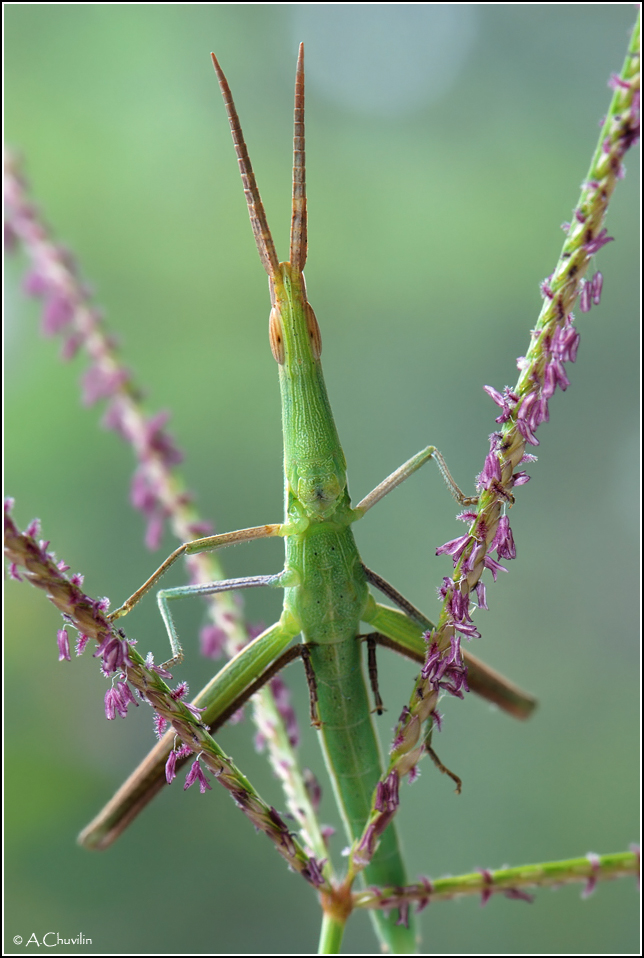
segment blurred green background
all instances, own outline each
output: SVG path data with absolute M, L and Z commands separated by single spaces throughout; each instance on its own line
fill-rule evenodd
M 609 99 L 606 79 L 623 61 L 634 5 L 13 5 L 6 6 L 6 122 L 9 143 L 24 153 L 35 197 L 57 234 L 76 254 L 148 398 L 149 410 L 172 409 L 171 430 L 186 454 L 185 475 L 204 513 L 225 530 L 280 519 L 282 490 L 278 386 L 267 337 L 268 295 L 253 242 L 225 116 L 208 54 L 215 49 L 233 89 L 279 254 L 287 257 L 293 77 L 298 40 L 306 41 L 310 244 L 307 284 L 322 330 L 327 383 L 357 500 L 409 456 L 431 441 L 443 451 L 457 480 L 468 489 L 482 465 L 496 410 L 481 386 L 512 383 L 540 307 L 539 282 L 552 271 Z M 569 391 L 554 398 L 532 475 L 511 515 L 519 559 L 489 592 L 474 651 L 540 697 L 539 711 L 525 726 L 474 699 L 447 702 L 438 753 L 465 779 L 462 797 L 426 763 L 419 783 L 403 789 L 399 820 L 412 877 L 627 849 L 638 827 L 637 639 L 638 299 L 637 159 L 633 150 L 609 211 L 611 242 L 596 258 L 606 280 L 602 306 L 579 318 L 582 344 Z M 10 580 L 7 587 L 7 942 L 50 931 L 93 939 L 88 953 L 310 953 L 317 947 L 318 908 L 314 897 L 217 787 L 206 795 L 169 788 L 108 853 L 92 855 L 74 846 L 75 836 L 153 742 L 151 715 L 145 708 L 109 724 L 103 714 L 104 683 L 91 656 L 58 666 L 55 638 L 60 619 L 43 595 Z M 85 361 L 58 362 L 58 345 L 38 334 L 38 307 L 20 292 L 23 259 L 8 262 L 6 476 L 20 525 L 40 515 L 45 536 L 94 594 L 121 601 L 175 545 L 168 536 L 155 556 L 142 547 L 144 519 L 127 504 L 132 456 L 115 435 L 98 427 L 102 410 L 81 408 L 77 386 Z M 420 916 L 427 953 L 637 953 L 637 896 L 631 880 L 600 886 L 591 901 L 580 901 L 580 886 L 538 893 L 534 906 L 495 897 L 484 910 L 477 899 L 432 906 Z M 452 567 L 434 548 L 463 531 L 451 499 L 431 466 L 378 506 L 356 530 L 364 560 L 431 615 L 438 610 L 435 588 Z M 280 788 L 253 746 L 250 720 L 220 733 L 220 741 L 266 797 L 282 809 Z M 386 713 L 380 723 L 385 742 L 410 688 L 414 667 L 381 654 Z M 214 668 L 196 652 L 202 609 L 187 604 L 179 614 L 188 659 L 181 672 L 195 691 Z M 255 543 L 223 556 L 230 576 L 279 570 L 279 543 Z M 128 619 L 128 633 L 163 659 L 166 645 L 153 601 Z M 358 915 L 346 931 L 345 951 L 370 954 L 376 947 L 367 918 Z M 245 600 L 250 620 L 270 622 L 280 597 L 260 591 Z M 323 763 L 313 732 L 303 728 L 305 760 L 324 782 Z M 306 692 L 300 668 L 286 673 L 306 727 Z M 324 819 L 337 824 L 327 790 Z

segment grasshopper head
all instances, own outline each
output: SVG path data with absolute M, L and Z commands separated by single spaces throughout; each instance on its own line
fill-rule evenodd
M 306 287 L 303 273 L 289 263 L 281 263 L 279 279 L 268 278 L 272 305 L 269 321 L 269 338 L 273 356 L 280 366 L 287 364 L 292 368 L 319 361 L 322 349 L 321 333 L 314 311 L 307 299 Z

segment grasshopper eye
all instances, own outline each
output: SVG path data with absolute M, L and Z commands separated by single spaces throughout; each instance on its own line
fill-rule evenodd
M 319 359 L 322 349 L 321 335 L 318 323 L 313 309 L 308 302 L 306 302 L 305 309 L 307 324 L 313 356 L 315 360 Z
M 278 309 L 275 305 L 271 310 L 269 320 L 269 339 L 272 353 L 277 363 L 283 366 L 285 359 L 285 351 L 280 314 Z

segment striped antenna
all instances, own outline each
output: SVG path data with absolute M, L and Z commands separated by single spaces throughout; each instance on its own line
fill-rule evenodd
M 294 119 L 293 185 L 292 202 L 292 217 L 290 239 L 290 264 L 301 272 L 306 262 L 307 250 L 307 218 L 306 195 L 305 155 L 304 104 L 304 46 L 300 43 L 296 73 Z
M 214 54 L 210 53 L 212 59 L 226 108 L 245 193 L 252 228 L 261 261 L 269 277 L 274 278 L 279 274 L 279 263 L 248 153 L 230 89 L 225 76 Z

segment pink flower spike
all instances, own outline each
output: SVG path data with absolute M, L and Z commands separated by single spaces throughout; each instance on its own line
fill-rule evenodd
M 83 652 L 89 640 L 89 636 L 80 632 L 77 639 L 76 647 L 75 651 L 77 656 L 80 656 Z
M 105 715 L 108 720 L 114 720 L 116 716 L 116 711 L 120 704 L 118 694 L 114 688 L 110 687 L 107 691 L 104 699 Z
M 226 638 L 226 634 L 224 630 L 218 626 L 213 624 L 207 624 L 200 630 L 199 637 L 201 653 L 205 658 L 218 659 L 224 655 Z
M 163 533 L 163 524 L 164 520 L 163 515 L 156 511 L 149 520 L 146 528 L 145 539 L 145 546 L 151 551 L 156 551 L 160 546 Z
M 127 708 L 129 703 L 133 703 L 137 708 L 139 705 L 125 677 L 121 677 L 116 686 L 120 701 L 124 710 L 124 714 L 127 713 Z
M 478 604 L 478 608 L 484 610 L 488 610 L 486 599 L 486 588 L 484 583 L 480 579 L 475 588 L 477 596 Z
M 418 913 L 422 911 L 430 902 L 430 897 L 433 892 L 433 886 L 430 880 L 424 876 L 420 876 L 420 883 L 422 883 L 428 895 L 419 900 L 417 904 L 416 911 Z
M 155 713 L 154 718 L 154 728 L 155 734 L 158 739 L 162 738 L 166 730 L 168 723 L 167 719 L 163 716 L 158 713 Z
M 443 713 L 439 712 L 438 709 L 434 709 L 430 714 L 431 719 L 434 727 L 436 731 L 440 732 L 442 728 Z
M 492 572 L 493 580 L 496 581 L 498 572 L 502 571 L 507 572 L 508 570 L 493 559 L 490 555 L 486 555 L 484 559 L 484 566 Z
M 569 313 L 563 326 L 559 327 L 553 338 L 552 351 L 554 357 L 561 362 L 575 362 L 579 345 L 580 335 L 573 323 L 574 316 Z
M 489 547 L 490 553 L 496 549 L 499 559 L 512 559 L 516 558 L 516 550 L 512 534 L 507 516 L 502 516 L 499 521 L 496 533 Z
M 75 355 L 83 344 L 83 337 L 79 334 L 73 334 L 67 337 L 63 342 L 60 353 L 60 358 L 64 361 L 69 361 L 74 358 Z
M 177 752 L 172 749 L 166 763 L 165 770 L 166 780 L 169 785 L 172 782 L 176 776 Z
M 382 812 L 395 812 L 399 804 L 399 777 L 395 770 L 390 772 L 386 779 L 378 782 L 374 804 L 376 810 Z
M 308 881 L 316 887 L 318 887 L 324 883 L 324 878 L 322 870 L 323 865 L 326 863 L 327 859 L 318 862 L 315 858 L 311 857 L 301 874 Z
M 581 284 L 579 296 L 579 308 L 582 313 L 586 313 L 590 311 L 592 303 L 591 294 L 591 284 L 585 280 Z
M 72 319 L 74 314 L 74 304 L 68 299 L 58 294 L 53 294 L 47 298 L 43 311 L 41 330 L 43 334 L 48 337 L 56 334 L 62 330 Z
M 39 534 L 40 528 L 40 520 L 35 517 L 29 524 L 25 531 L 25 535 L 35 538 Z
M 518 472 L 513 474 L 513 486 L 519 486 L 525 484 L 530 481 L 531 478 L 530 475 L 524 472 Z
M 607 84 L 610 89 L 615 90 L 619 88 L 628 90 L 632 88 L 631 87 L 629 82 L 621 79 L 617 74 L 611 73 Z
M 408 774 L 408 780 L 409 784 L 413 784 L 419 777 L 420 773 L 418 765 L 414 765 L 410 770 Z
M 478 869 L 483 878 L 484 884 L 481 891 L 481 907 L 483 907 L 487 904 L 493 893 L 492 889 L 493 887 L 493 877 L 491 872 L 487 869 Z
M 126 717 L 129 703 L 132 702 L 138 706 L 133 694 L 126 681 L 119 681 L 105 693 L 105 712 L 107 720 L 114 720 L 117 711 L 122 718 Z
M 27 273 L 22 282 L 22 287 L 25 293 L 36 298 L 39 298 L 45 295 L 49 288 L 49 284 L 45 277 L 36 269 Z
M 477 478 L 477 488 L 484 489 L 489 489 L 492 484 L 500 482 L 502 477 L 501 467 L 494 443 L 492 447 L 485 460 L 483 469 Z
M 490 396 L 496 404 L 502 408 L 507 404 L 502 394 L 492 387 L 487 385 L 486 384 L 483 388 L 486 393 Z
M 201 794 L 204 794 L 207 789 L 212 791 L 212 787 L 207 778 L 200 765 L 199 756 L 193 763 L 186 777 L 184 789 L 185 790 L 193 785 L 195 781 L 199 781 L 199 785 Z
M 151 454 L 159 455 L 166 467 L 183 461 L 183 454 L 176 446 L 172 438 L 163 430 L 171 415 L 168 411 L 164 410 L 151 417 L 145 425 L 147 450 L 141 455 L 143 459 Z
M 607 229 L 603 228 L 595 237 L 590 239 L 583 244 L 583 248 L 589 255 L 593 255 L 599 251 L 603 246 L 612 241 L 614 241 L 614 237 L 607 236 Z
M 71 661 L 69 642 L 69 638 L 67 630 L 64 628 L 57 631 L 57 641 L 59 653 L 59 661 L 68 660 L 66 661 Z
M 184 680 L 179 683 L 175 689 L 171 691 L 172 698 L 176 701 L 180 700 L 186 696 L 189 692 L 189 688 L 188 683 Z
M 18 243 L 18 236 L 10 223 L 5 222 L 4 227 L 4 248 L 7 254 L 11 254 L 16 250 Z
M 399 916 L 395 924 L 402 926 L 409 929 L 409 902 L 402 902 L 398 908 Z
M 129 379 L 129 372 L 124 369 L 107 369 L 95 363 L 82 375 L 82 401 L 84 406 L 91 406 L 99 400 L 113 396 Z
M 452 555 L 455 565 L 461 556 L 471 538 L 469 535 L 464 535 L 446 543 L 436 549 L 436 556 L 446 554 Z
M 599 857 L 596 853 L 590 852 L 585 855 L 592 867 L 592 871 L 581 894 L 582 899 L 585 899 L 591 896 L 595 890 L 597 884 L 599 871 L 600 871 L 600 861 Z
M 154 656 L 150 651 L 146 657 L 145 664 L 146 668 L 158 674 L 162 678 L 172 680 L 172 673 L 160 666 L 154 665 Z
M 205 707 L 199 708 L 189 703 L 183 703 L 186 709 L 199 721 L 201 720 L 201 713 L 205 711 Z
M 536 391 L 530 391 L 524 398 L 519 409 L 517 417 L 517 428 L 526 441 L 532 445 L 540 445 L 534 433 L 540 422 L 538 414 L 539 410 L 539 397 Z
M 97 649 L 94 653 L 94 657 L 103 656 L 102 669 L 107 676 L 131 663 L 128 657 L 128 640 L 112 633 L 106 633 Z
M 477 513 L 474 511 L 466 511 L 461 513 L 456 516 L 456 519 L 465 522 L 470 522 L 474 521 L 477 517 Z
M 534 900 L 534 896 L 518 888 L 508 888 L 503 893 L 505 897 L 511 900 L 521 900 L 532 904 Z

